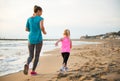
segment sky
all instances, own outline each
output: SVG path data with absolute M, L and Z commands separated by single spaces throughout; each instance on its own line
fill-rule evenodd
M 44 18 L 44 25 L 46 29 L 47 33 L 47 35 L 43 35 L 44 39 L 51 38 L 60 38 L 64 35 L 63 34 L 64 29 L 70 29 L 71 33 L 71 38 L 80 38 L 80 36 L 87 35 L 96 35 L 105 33 L 110 32 L 116 32 L 120 31 L 120 0 L 0 0 L 0 38 L 1 38 L 22 39 L 27 38 L 29 33 L 25 31 L 26 22 L 28 18 L 32 16 L 33 12 L 33 9 L 34 5 L 38 5 L 42 7 L 43 9 L 43 13 L 42 17 Z

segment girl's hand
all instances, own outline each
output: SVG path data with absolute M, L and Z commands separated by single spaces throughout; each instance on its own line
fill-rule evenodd
M 55 46 L 58 46 L 58 44 L 61 40 L 62 42 L 62 38 L 58 40 L 55 44 Z
M 55 46 L 58 46 L 58 43 L 55 43 Z

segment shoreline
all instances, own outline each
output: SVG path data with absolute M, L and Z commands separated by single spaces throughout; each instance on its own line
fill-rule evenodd
M 50 51 L 45 52 L 45 54 L 51 54 L 51 55 L 40 57 L 40 65 L 38 65 L 37 70 L 38 73 L 41 73 L 36 76 L 32 76 L 28 75 L 28 76 L 23 75 L 22 71 L 15 73 L 9 74 L 4 76 L 0 76 L 0 81 L 41 81 L 39 80 L 46 81 L 57 81 L 55 80 L 62 81 L 67 81 L 65 80 L 71 81 L 69 80 L 71 76 L 74 79 L 81 79 L 83 76 L 84 78 L 85 79 L 84 73 L 87 73 L 85 70 L 90 70 L 91 67 L 89 65 L 91 65 L 91 61 L 92 62 L 96 62 L 94 60 L 95 58 L 97 63 L 98 59 L 101 59 L 102 63 L 101 67 L 102 66 L 103 66 L 108 65 L 104 63 L 108 63 L 110 61 L 112 63 L 110 59 L 107 57 L 111 57 L 106 55 L 105 55 L 102 53 L 106 59 L 106 60 L 100 55 L 96 53 L 98 53 L 102 51 L 105 53 L 110 54 L 108 53 L 109 51 L 114 58 L 112 59 L 115 60 L 116 64 L 118 61 L 118 65 L 119 65 L 119 61 L 116 59 L 119 59 L 120 57 L 114 55 L 114 53 L 116 53 L 120 51 L 120 45 L 119 40 L 112 40 L 108 41 L 102 41 L 101 40 L 102 44 L 97 44 L 83 45 L 73 46 L 71 53 L 71 55 L 69 59 L 68 66 L 70 71 L 65 75 L 67 76 L 60 76 L 58 70 L 59 72 L 60 66 L 61 68 L 62 59 L 60 55 L 59 49 L 58 48 Z M 110 72 L 108 75 L 104 75 L 104 78 L 108 77 L 113 75 L 114 76 L 117 74 L 113 72 L 112 75 Z M 81 71 L 82 69 L 82 72 L 80 73 L 84 72 L 83 74 L 76 75 L 77 72 Z M 20 76 L 24 77 L 19 80 L 17 80 L 19 76 Z M 78 78 L 74 78 L 75 76 L 80 77 Z M 99 67 L 99 64 L 97 64 L 97 67 Z M 114 45 L 111 45 L 111 41 L 112 43 Z M 109 47 L 110 45 L 114 47 Z M 120 67 L 118 66 L 115 67 L 120 68 Z M 88 73 L 90 72 L 92 72 L 93 71 L 89 71 Z M 104 44 L 105 42 L 105 46 L 104 48 Z M 77 81 L 81 81 L 83 80 L 79 80 Z M 95 68 L 93 65 L 92 67 Z M 119 68 L 118 71 L 120 71 Z M 90 81 L 95 81 L 93 80 L 92 80 Z M 111 50 L 113 49 L 114 51 Z M 86 65 L 87 62 L 87 67 Z M 107 66 L 106 67 L 107 70 Z M 119 76 L 118 74 L 117 76 Z M 110 81 L 109 79 L 108 81 Z M 114 41 L 116 42 L 113 42 Z M 113 55 L 112 54 L 113 52 Z M 100 57 L 97 57 L 98 56 Z M 100 58 L 101 57 L 103 58 Z M 102 61 L 103 60 L 105 61 Z M 95 63 L 92 63 L 93 64 Z M 95 64 L 96 66 L 96 63 Z M 93 73 L 94 75 L 94 72 Z M 87 77 L 87 74 L 86 75 Z M 40 78 L 37 78 L 38 77 Z
M 29 39 L 0 39 L 1 40 L 5 40 L 6 41 L 10 40 L 15 41 L 27 41 Z M 57 41 L 59 39 L 43 39 L 43 41 Z M 80 41 L 80 39 L 72 39 L 72 41 Z
M 26 51 L 27 50 L 27 46 L 26 46 L 27 45 L 27 41 L 26 42 L 23 41 L 21 42 L 21 41 L 10 41 L 11 42 L 4 41 L 0 43 L 3 45 L 3 49 L 1 47 L 2 51 L 5 51 L 6 50 L 6 53 L 5 52 L 2 53 L 1 51 L 1 54 L 5 58 L 5 60 L 3 59 L 3 60 L 0 60 L 0 62 L 2 62 L 2 64 L 1 65 L 3 65 L 0 70 L 1 72 L 0 72 L 0 76 L 3 76 L 8 74 L 15 73 L 21 71 L 23 66 L 20 65 L 24 65 L 24 62 L 26 61 L 25 57 L 29 54 L 26 54 L 26 53 L 29 53 Z M 53 41 L 51 42 L 49 41 L 47 42 L 47 41 L 44 41 L 44 46 L 43 46 L 43 49 L 41 53 L 41 57 L 43 55 L 43 56 L 47 56 L 51 54 L 43 54 L 44 52 L 46 52 L 46 51 L 51 51 L 57 48 L 59 48 L 60 46 L 59 47 L 55 47 L 53 44 L 55 41 Z M 93 44 L 94 42 L 84 42 L 82 41 L 82 42 L 81 41 L 73 41 L 73 45 L 90 44 L 92 43 Z M 22 64 L 20 60 L 21 60 L 21 56 L 20 56 L 20 59 L 14 59 L 14 58 L 19 58 L 19 56 L 17 56 L 17 55 L 24 55 L 22 56 L 22 60 L 24 60 L 24 61 L 22 61 Z M 9 64 L 10 63 L 10 65 L 9 66 L 6 65 L 6 66 L 4 66 L 4 63 L 6 63 L 6 60 L 9 60 L 9 61 L 7 61 L 7 64 Z M 17 64 L 15 65 L 13 64 L 15 62 L 16 63 L 16 61 L 18 61 L 19 60 L 19 62 L 20 64 Z M 16 55 L 13 59 L 12 57 L 6 58 L 7 57 L 10 55 L 10 56 L 13 55 L 13 56 Z M 15 49 L 15 51 L 14 52 L 11 52 L 11 49 Z M 8 54 L 6 54 L 8 50 L 9 51 Z M 18 50 L 15 49 L 16 46 Z M 8 47 L 7 48 L 5 47 L 7 45 Z M 9 67 L 11 68 L 9 71 Z M 15 60 L 15 61 L 12 61 L 12 60 Z M 7 67 L 4 69 L 4 67 Z M 12 69 L 12 67 L 15 69 Z M 6 55 L 5 57 L 4 54 Z M 0 59 L 2 59 L 1 57 Z M 14 65 L 13 67 L 12 65 Z M 12 67 L 10 67 L 11 65 Z M 10 47 L 9 47 L 10 44 Z M 2 70 L 3 67 L 3 70 Z M 10 47 L 12 47 L 10 48 Z M 4 49 L 5 48 L 5 50 Z M 23 52 L 23 51 L 25 51 Z M 10 52 L 10 54 L 9 53 Z M 11 63 L 11 62 L 13 62 Z M 19 67 L 21 67 L 19 68 Z M 96 43 L 96 42 L 95 42 Z M 3 43 L 3 44 L 2 44 Z M 7 50 L 6 49 L 7 49 Z M 3 55 L 2 54 L 3 54 Z M 11 55 L 10 55 L 11 54 Z M 8 56 L 7 56 L 8 55 Z M 3 61 L 3 62 L 2 61 Z M 18 68 L 18 69 L 17 69 Z

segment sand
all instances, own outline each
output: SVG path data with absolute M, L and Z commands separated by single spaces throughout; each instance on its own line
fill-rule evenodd
M 42 57 L 40 57 L 39 66 L 38 64 L 37 69 L 38 75 L 34 76 L 31 76 L 29 73 L 27 76 L 23 74 L 23 72 L 22 71 L 17 73 L 15 73 L 0 77 L 0 81 L 120 81 L 120 40 L 108 40 L 100 41 L 100 40 L 98 41 L 102 43 L 100 44 L 94 44 L 77 46 L 73 46 L 72 51 L 71 49 L 71 54 L 68 63 L 69 71 L 64 73 L 65 74 L 61 74 L 59 71 L 60 68 L 62 63 L 62 58 L 59 49 L 56 49 L 51 51 L 45 52 L 46 55 Z

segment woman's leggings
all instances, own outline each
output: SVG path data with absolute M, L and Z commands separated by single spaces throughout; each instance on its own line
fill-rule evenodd
M 63 65 L 64 63 L 66 67 L 67 63 L 70 53 L 68 52 L 63 52 L 62 54 L 63 60 Z
M 27 64 L 29 65 L 31 61 L 32 61 L 34 56 L 35 56 L 34 63 L 33 61 L 33 66 L 32 70 L 35 71 L 37 65 L 39 60 L 39 57 L 41 50 L 43 42 L 38 43 L 40 44 L 30 44 L 29 42 L 28 46 L 29 52 L 29 56 L 27 60 Z M 34 51 L 35 49 L 35 53 L 34 55 Z

